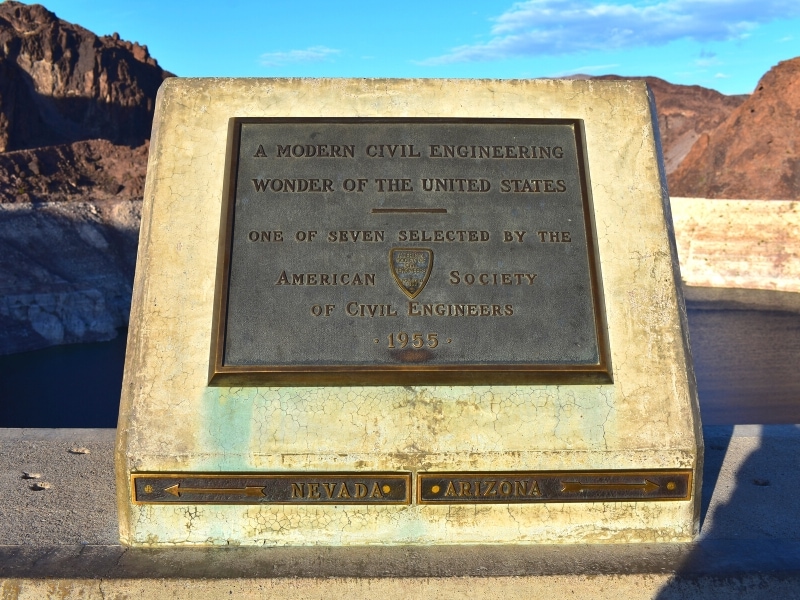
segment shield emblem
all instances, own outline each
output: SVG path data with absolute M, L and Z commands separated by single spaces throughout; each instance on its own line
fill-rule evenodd
M 433 250 L 424 248 L 392 248 L 389 254 L 389 264 L 391 272 L 398 286 L 409 298 L 413 299 L 422 291 L 430 276 L 433 264 Z

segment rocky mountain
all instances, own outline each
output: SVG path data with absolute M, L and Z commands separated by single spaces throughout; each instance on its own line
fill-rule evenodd
M 666 170 L 671 187 L 672 183 L 671 174 L 677 169 L 698 139 L 716 128 L 738 107 L 747 99 L 748 95 L 724 95 L 714 90 L 695 85 L 690 86 L 673 84 L 657 77 L 640 77 L 649 83 L 655 97 Z M 610 75 L 592 78 L 600 80 L 622 79 L 618 76 Z
M 670 179 L 669 185 L 672 195 L 718 198 L 769 199 L 800 199 L 800 57 L 777 64 L 761 79 L 753 94 L 734 110 L 718 127 L 701 135 Z
M 7 1 L 0 4 L 0 354 L 23 351 L 60 343 L 107 340 L 115 337 L 117 328 L 127 325 L 151 125 L 157 89 L 169 73 L 160 68 L 145 46 L 125 41 L 117 35 L 99 37 L 84 28 L 63 21 L 42 6 Z
M 42 6 L 9 1 L 0 4 L 0 152 L 99 138 L 118 144 L 137 146 L 149 138 L 156 91 L 167 74 L 149 54 L 147 47 L 121 40 L 118 35 L 99 37 L 84 28 L 63 21 Z

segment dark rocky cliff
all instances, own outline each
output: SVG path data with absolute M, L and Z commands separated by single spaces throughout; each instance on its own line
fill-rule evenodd
M 30 350 L 54 344 L 112 339 L 118 328 L 127 324 L 151 125 L 157 88 L 171 74 L 160 68 L 145 46 L 121 40 L 118 35 L 100 37 L 79 26 L 65 22 L 41 6 L 6 1 L 0 5 L 0 354 Z
M 148 53 L 147 47 L 121 40 L 116 35 L 99 37 L 84 28 L 61 20 L 42 6 L 8 1 L 0 4 L 0 152 L 99 138 L 118 144 L 138 146 L 149 138 L 156 92 L 163 79 L 169 76 Z

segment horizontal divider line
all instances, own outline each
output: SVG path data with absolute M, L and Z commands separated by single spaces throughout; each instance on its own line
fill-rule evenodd
M 370 210 L 372 214 L 399 213 L 421 213 L 444 214 L 448 212 L 446 208 L 374 208 Z

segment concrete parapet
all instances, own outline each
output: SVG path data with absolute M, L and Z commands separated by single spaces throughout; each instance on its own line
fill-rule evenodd
M 209 548 L 130 549 L 117 545 L 113 479 L 113 430 L 0 430 L 0 598 L 146 598 L 169 595 L 179 598 L 329 598 L 335 596 L 375 596 L 425 598 L 473 595 L 489 598 L 541 598 L 557 596 L 591 598 L 786 598 L 800 596 L 800 497 L 796 494 L 800 481 L 795 459 L 800 451 L 800 426 L 711 426 L 704 430 L 706 462 L 703 486 L 703 519 L 700 537 L 692 544 L 395 547 Z M 41 491 L 30 490 L 32 480 L 23 479 L 23 472 L 37 471 L 52 487 Z M 84 455 L 70 452 L 80 447 L 90 451 Z
M 671 197 L 671 204 L 682 277 L 685 284 L 691 288 L 738 288 L 787 292 L 800 292 L 800 248 L 796 233 L 800 227 L 800 204 L 796 201 L 774 200 L 729 200 Z

